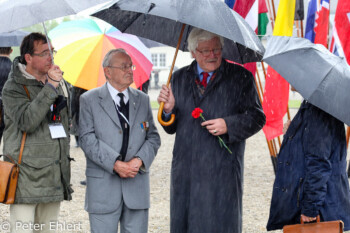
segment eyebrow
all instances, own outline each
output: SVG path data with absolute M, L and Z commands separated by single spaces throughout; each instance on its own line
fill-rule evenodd
M 48 49 L 45 50 L 37 53 L 40 53 L 38 54 L 43 53 L 47 51 L 51 51 Z M 54 51 L 54 48 L 52 46 L 51 50 Z

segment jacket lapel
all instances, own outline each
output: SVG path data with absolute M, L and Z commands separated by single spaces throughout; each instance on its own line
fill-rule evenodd
M 110 95 L 110 94 L 107 87 L 107 82 L 105 85 L 100 88 L 99 99 L 100 97 L 100 104 L 102 108 L 106 113 L 119 128 L 121 128 L 120 120 L 119 119 L 116 109 L 116 107 L 112 98 Z
M 128 89 L 129 95 L 129 120 L 130 128 L 134 125 L 135 121 L 135 118 L 138 110 L 140 106 L 140 99 L 139 101 L 140 96 L 137 92 L 137 91 L 132 88 L 129 87 Z

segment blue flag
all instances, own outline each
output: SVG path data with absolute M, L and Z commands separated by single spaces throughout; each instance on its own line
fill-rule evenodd
M 225 0 L 225 2 L 232 10 L 235 3 L 235 0 Z
M 314 30 L 316 17 L 317 7 L 317 0 L 309 0 L 308 9 L 307 19 L 305 31 L 305 38 L 309 39 L 312 42 L 314 42 L 315 38 L 315 32 Z

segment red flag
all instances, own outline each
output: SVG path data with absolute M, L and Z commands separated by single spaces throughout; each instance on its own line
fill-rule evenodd
M 350 1 L 348 0 L 339 0 L 338 3 L 335 16 L 334 23 L 332 41 L 330 49 L 331 51 L 332 52 L 340 56 L 342 56 L 346 58 L 348 64 L 350 65 L 350 42 L 349 38 L 350 32 Z
M 329 19 L 329 6 L 330 0 L 321 0 L 321 8 L 317 13 L 316 19 L 315 21 L 316 25 L 314 28 L 315 34 L 315 38 L 314 43 L 316 44 L 320 44 L 324 45 L 327 49 L 328 41 Z
M 269 66 L 267 70 L 267 75 L 266 79 L 264 95 L 262 107 L 266 116 L 266 123 L 263 130 L 267 139 L 270 140 L 282 134 L 283 124 L 283 117 L 287 111 L 289 94 L 289 84 L 274 70 Z M 275 27 L 273 33 L 274 36 L 292 36 L 293 32 L 293 28 L 295 9 L 295 0 L 280 0 L 277 14 Z
M 289 85 L 287 81 L 280 76 L 270 65 L 267 70 L 267 74 L 265 87 L 264 94 L 263 104 L 262 106 L 267 120 L 263 130 L 265 134 L 267 139 L 270 140 L 282 134 L 283 126 L 283 118 L 287 110 L 288 105 L 289 91 Z

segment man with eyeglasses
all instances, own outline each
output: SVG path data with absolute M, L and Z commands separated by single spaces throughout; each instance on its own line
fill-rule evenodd
M 175 113 L 175 122 L 169 126 L 163 126 L 164 130 L 170 134 L 176 133 L 171 174 L 170 215 L 170 233 L 197 233 L 230 232 L 238 233 L 242 231 L 243 159 L 246 139 L 260 130 L 265 123 L 265 117 L 260 103 L 252 74 L 241 66 L 227 62 L 222 58 L 223 38 L 219 36 L 201 29 L 194 28 L 190 33 L 188 39 L 188 48 L 195 60 L 188 66 L 174 72 L 170 89 L 163 85 L 158 98 L 158 102 L 165 102 L 162 119 L 167 121 L 171 113 Z M 202 114 L 206 120 L 194 119 L 191 114 L 196 107 L 202 109 Z M 221 147 L 217 136 L 221 137 L 229 149 Z
M 72 191 L 70 181 L 70 164 L 68 126 L 69 117 L 68 90 L 62 76 L 62 72 L 58 66 L 53 64 L 49 49 L 49 42 L 44 34 L 38 33 L 31 33 L 24 38 L 20 47 L 20 56 L 14 59 L 9 77 L 4 86 L 2 93 L 4 108 L 4 118 L 5 124 L 3 153 L 12 156 L 17 163 L 18 159 L 23 132 L 27 132 L 19 173 L 18 184 L 16 192 L 15 203 L 10 205 L 10 214 L 11 232 L 32 232 L 36 230 L 40 232 L 48 232 L 55 227 L 58 217 L 61 201 L 72 199 L 71 195 Z
M 133 72 L 135 68 L 130 57 L 124 49 L 114 49 L 107 53 L 102 64 L 105 76 L 107 80 L 106 84 L 83 94 L 80 99 L 80 110 L 79 129 L 80 145 L 86 155 L 86 174 L 87 180 L 85 208 L 89 215 L 91 232 L 99 233 L 110 232 L 118 232 L 118 222 L 121 232 L 146 233 L 148 229 L 148 211 L 150 204 L 149 170 L 160 145 L 160 138 L 154 123 L 149 97 L 141 91 L 129 87 L 133 82 Z

